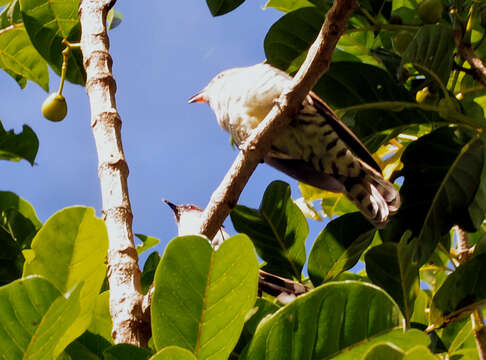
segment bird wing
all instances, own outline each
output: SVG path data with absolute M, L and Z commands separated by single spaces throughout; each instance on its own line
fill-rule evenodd
M 341 140 L 346 144 L 353 153 L 363 161 L 380 173 L 381 173 L 381 169 L 364 144 L 359 139 L 337 116 L 328 105 L 313 92 L 310 92 L 309 95 L 312 99 L 314 104 L 318 111 L 324 114 L 328 123 L 338 135 Z

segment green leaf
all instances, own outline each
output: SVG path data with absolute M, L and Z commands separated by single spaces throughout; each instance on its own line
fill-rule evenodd
M 453 55 L 455 48 L 454 36 L 450 26 L 442 24 L 436 24 L 421 26 L 415 35 L 402 57 L 402 66 L 407 63 L 411 63 L 420 67 L 424 67 L 429 71 L 437 75 L 443 85 L 447 84 L 452 68 Z M 424 75 L 429 75 L 425 70 Z
M 302 8 L 312 6 L 314 5 L 309 1 L 307 0 L 268 0 L 266 4 L 265 3 L 264 8 L 273 8 L 281 11 L 286 13 Z
M 31 222 L 37 231 L 42 225 L 42 224 L 37 215 L 34 208 L 29 202 L 12 192 L 6 191 L 0 191 L 0 213 L 11 209 L 15 210 Z
M 208 6 L 212 15 L 215 16 L 220 16 L 232 11 L 242 4 L 245 0 L 206 0 Z
M 151 236 L 147 236 L 142 234 L 135 234 L 136 237 L 142 241 L 142 244 L 136 247 L 136 248 L 138 255 L 139 255 L 151 248 L 159 244 L 160 243 L 160 239 Z
M 22 23 L 22 18 L 19 5 L 18 0 L 13 0 L 1 11 L 0 16 L 0 29 L 3 29 L 9 26 L 16 24 Z
M 142 291 L 145 295 L 149 289 L 153 282 L 157 266 L 160 261 L 160 256 L 158 252 L 154 252 L 150 254 L 145 263 L 141 277 L 142 287 Z
M 24 276 L 32 274 L 42 275 L 50 281 L 63 293 L 72 291 L 73 287 L 83 281 L 84 283 L 81 290 L 81 311 L 75 324 L 66 332 L 65 336 L 69 336 L 76 332 L 78 337 L 88 328 L 97 297 L 106 274 L 105 260 L 108 246 L 108 238 L 105 225 L 102 219 L 96 218 L 94 209 L 82 207 L 71 207 L 59 211 L 50 218 L 39 231 L 32 242 L 31 258 L 24 263 Z
M 440 336 L 445 346 L 448 350 L 449 354 L 455 353 L 464 348 L 476 348 L 475 338 L 472 329 L 471 317 L 465 317 L 465 318 L 454 321 L 450 323 L 444 328 L 441 330 L 437 330 L 441 332 Z
M 375 66 L 362 63 L 350 62 L 340 62 L 332 64 L 329 70 L 319 81 L 313 90 L 332 107 L 338 109 L 338 113 L 342 115 L 342 119 L 373 153 L 384 143 L 410 127 L 426 123 L 443 121 L 437 114 L 416 109 L 397 107 L 396 102 L 411 103 L 416 104 L 415 100 L 407 90 L 394 78 L 386 71 Z M 376 103 L 375 107 L 371 107 L 371 103 Z M 385 111 L 386 104 L 391 105 Z
M 155 347 L 159 350 L 167 346 L 175 345 L 188 349 L 199 359 L 226 359 L 236 344 L 244 324 L 245 316 L 254 304 L 257 294 L 258 262 L 251 241 L 244 235 L 237 235 L 228 239 L 214 252 L 206 238 L 195 236 L 184 236 L 173 239 L 167 247 L 155 275 L 155 287 L 151 307 L 152 330 Z
M 363 358 L 363 360 L 401 360 L 404 358 L 405 354 L 401 349 L 394 345 L 390 343 L 381 343 L 383 344 L 378 344 L 370 349 Z
M 423 137 L 408 146 L 402 157 L 403 169 L 401 173 L 404 177 L 401 193 L 403 202 L 399 213 L 393 217 L 387 228 L 382 233 L 382 237 L 388 240 L 397 241 L 407 229 L 411 229 L 418 240 L 418 252 L 419 264 L 424 264 L 431 255 L 441 238 L 446 235 L 452 226 L 457 224 L 467 231 L 475 231 L 480 225 L 478 219 L 482 219 L 484 215 L 483 205 L 477 201 L 482 197 L 476 198 L 479 186 L 483 187 L 484 182 L 481 178 L 485 160 L 485 148 L 481 140 L 476 137 L 472 138 L 470 134 L 454 127 L 442 127 Z
M 360 282 L 349 281 L 325 284 L 304 295 L 300 296 L 288 305 L 282 308 L 258 327 L 252 341 L 241 359 L 249 359 L 253 360 L 264 359 L 321 359 L 330 357 L 386 331 L 402 325 L 403 318 L 398 307 L 390 297 L 382 290 L 372 285 Z
M 230 215 L 236 231 L 247 234 L 253 242 L 257 250 L 258 255 L 267 263 L 264 270 L 274 274 L 290 278 L 294 277 L 300 280 L 302 269 L 306 259 L 305 248 L 305 240 L 308 234 L 308 225 L 305 217 L 290 196 L 290 185 L 281 181 L 274 181 L 267 187 L 258 210 L 239 205 L 234 208 Z
M 70 343 L 80 335 L 80 331 L 72 331 L 80 310 L 80 293 L 82 286 L 82 282 L 74 288 L 67 298 L 60 296 L 53 302 L 44 316 L 31 341 L 24 355 L 24 359 L 40 360 L 52 358 L 56 359 Z
M 1 122 L 0 123 L 0 160 L 19 161 L 23 159 L 28 161 L 33 166 L 38 149 L 39 143 L 37 136 L 29 126 L 23 124 L 23 129 L 21 133 L 15 134 L 13 130 L 5 131 Z
M 430 311 L 430 320 L 433 325 L 440 326 L 443 322 L 474 310 L 474 307 L 486 301 L 486 284 L 482 281 L 486 275 L 486 254 L 481 254 L 471 259 L 460 267 L 449 276 L 434 296 L 432 300 L 432 305 Z
M 98 335 L 93 334 L 87 331 L 73 342 L 66 348 L 65 353 L 69 355 L 71 360 L 103 360 L 103 351 L 111 346 L 110 342 Z
M 32 45 L 23 24 L 15 24 L 0 30 L 0 68 L 4 69 L 11 76 L 18 81 L 18 76 L 36 83 L 46 91 L 49 91 L 49 78 L 47 64 Z
M 50 306 L 61 294 L 48 280 L 35 276 L 29 277 L 17 280 L 5 286 L 0 287 L 0 317 L 2 320 L 0 323 L 0 352 L 5 356 L 4 359 L 11 360 L 24 359 L 24 355 L 43 318 L 48 311 Z
M 138 347 L 130 344 L 120 344 L 107 348 L 103 353 L 103 359 L 106 360 L 148 360 L 152 354 L 150 350 L 143 348 Z
M 121 12 L 117 11 L 113 8 L 111 8 L 108 13 L 107 15 L 107 19 L 106 19 L 108 30 L 112 30 L 119 26 L 121 23 L 123 19 L 123 15 Z
M 109 291 L 105 291 L 102 293 L 97 295 L 92 320 L 88 330 L 94 334 L 100 335 L 110 343 L 113 343 L 112 332 L 112 320 L 109 309 L 109 298 L 110 294 Z
M 330 222 L 318 236 L 314 243 L 309 256 L 308 269 L 310 279 L 315 286 L 333 279 L 338 275 L 354 266 L 358 261 L 362 253 L 370 245 L 376 230 L 360 213 L 350 213 L 342 216 Z
M 395 329 L 385 333 L 369 338 L 356 346 L 350 346 L 340 351 L 339 355 L 332 358 L 334 360 L 349 360 L 362 359 L 363 355 L 371 348 L 376 345 L 384 343 L 389 343 L 394 345 L 405 351 L 413 348 L 417 346 L 427 346 L 430 341 L 428 336 L 424 332 L 414 329 L 406 331 L 399 329 Z
M 166 347 L 150 358 L 150 360 L 198 360 L 191 352 L 186 349 L 180 347 L 174 346 Z
M 430 306 L 431 296 L 427 292 L 422 289 L 419 289 L 417 296 L 415 300 L 412 316 L 409 322 L 421 323 L 419 324 L 428 325 L 428 314 Z
M 438 358 L 425 346 L 417 346 L 407 351 L 407 352 L 403 358 L 403 360 L 437 360 Z
M 32 43 L 39 53 L 49 64 L 59 76 L 61 72 L 62 60 L 62 51 L 65 47 L 62 43 L 63 38 L 75 44 L 80 41 L 81 29 L 78 14 L 79 0 L 66 0 L 58 2 L 54 2 L 47 0 L 19 0 L 25 27 Z M 82 56 L 80 49 L 73 49 L 69 58 L 67 74 L 67 81 L 85 86 L 86 76 L 83 65 Z
M 415 241 L 411 241 L 408 245 L 405 237 L 400 243 L 394 243 L 388 242 L 375 247 L 368 251 L 365 257 L 366 265 L 366 272 L 371 281 L 376 284 L 388 292 L 392 298 L 396 301 L 409 324 L 413 312 L 415 299 L 417 298 L 420 289 L 418 265 L 414 259 L 414 254 L 416 246 Z

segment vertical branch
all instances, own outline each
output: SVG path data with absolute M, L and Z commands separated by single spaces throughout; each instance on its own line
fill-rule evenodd
M 84 66 L 87 74 L 86 89 L 89 97 L 91 110 L 91 122 L 97 150 L 99 163 L 98 171 L 101 187 L 104 219 L 107 227 L 109 239 L 108 264 L 108 279 L 110 287 L 110 311 L 113 322 L 112 335 L 116 343 L 128 343 L 141 346 L 147 346 L 147 336 L 141 329 L 142 322 L 140 270 L 138 266 L 138 257 L 134 244 L 132 229 L 132 215 L 127 186 L 128 167 L 123 153 L 121 135 L 121 119 L 117 111 L 115 99 L 116 85 L 111 69 L 112 59 L 109 53 L 109 42 L 106 26 L 106 14 L 113 2 L 109 0 L 81 0 L 79 11 L 82 30 L 81 45 Z
M 472 327 L 480 360 L 486 360 L 486 330 L 483 319 L 481 311 L 479 309 L 475 309 L 471 315 Z M 459 261 L 461 264 L 467 261 L 471 257 L 468 235 L 464 230 L 457 226 L 456 228 L 457 232 L 457 252 Z

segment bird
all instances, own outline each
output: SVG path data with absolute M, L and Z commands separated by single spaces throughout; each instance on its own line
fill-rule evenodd
M 203 210 L 199 206 L 192 204 L 187 204 L 177 205 L 165 199 L 161 199 L 173 210 L 178 229 L 178 236 L 191 235 L 199 234 L 201 222 L 201 217 Z M 210 242 L 211 245 L 216 251 L 224 240 L 228 239 L 230 236 L 222 226 L 215 236 Z
M 265 163 L 301 182 L 321 189 L 343 194 L 351 200 L 368 220 L 377 228 L 384 228 L 391 215 L 397 212 L 400 206 L 400 195 L 394 185 L 383 177 L 381 169 L 368 150 L 355 134 L 344 124 L 326 103 L 311 90 L 302 102 L 299 110 L 290 123 L 274 140 L 270 150 L 263 159 Z M 230 133 L 232 141 L 240 148 L 252 132 L 271 110 L 284 90 L 288 89 L 294 79 L 289 74 L 266 63 L 260 63 L 253 66 L 234 68 L 223 71 L 217 75 L 200 91 L 189 99 L 189 103 L 208 103 L 215 114 L 217 121 L 222 128 Z

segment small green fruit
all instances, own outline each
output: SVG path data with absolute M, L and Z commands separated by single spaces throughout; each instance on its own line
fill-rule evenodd
M 393 47 L 398 54 L 402 54 L 405 52 L 413 38 L 413 36 L 410 32 L 406 31 L 400 31 L 393 36 L 392 41 Z
M 443 10 L 443 6 L 441 0 L 425 0 L 418 4 L 417 11 L 418 15 L 424 24 L 433 24 L 439 21 L 441 18 Z
M 67 104 L 65 99 L 63 95 L 59 95 L 58 93 L 51 93 L 45 100 L 42 105 L 41 109 L 43 116 L 47 119 L 51 121 L 58 122 L 64 119 L 67 113 Z
M 443 98 L 440 100 L 438 105 L 440 109 L 439 110 L 439 115 L 444 118 L 447 119 L 451 118 L 455 113 L 460 112 L 460 107 L 458 103 L 456 102 L 454 98 L 450 97 L 451 98 Z

